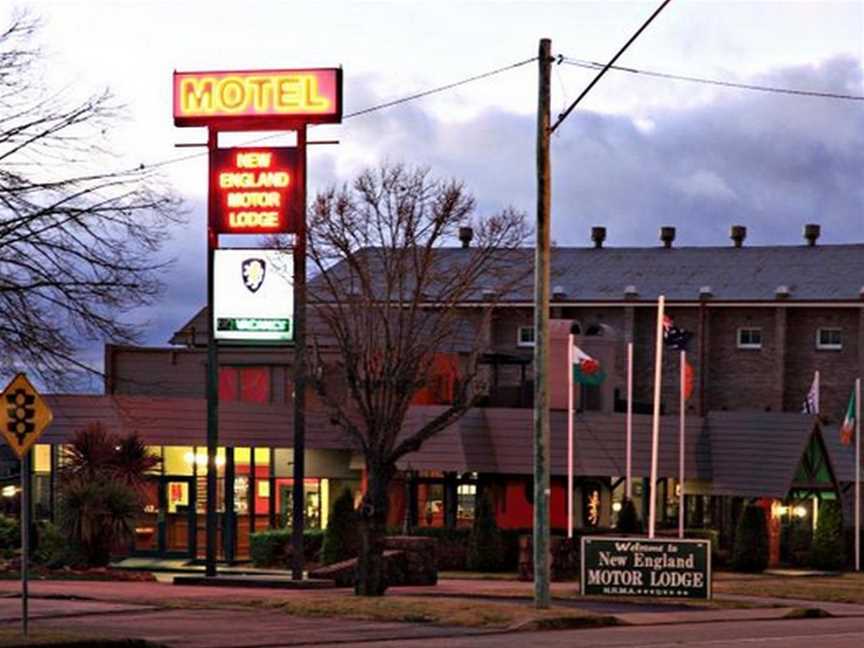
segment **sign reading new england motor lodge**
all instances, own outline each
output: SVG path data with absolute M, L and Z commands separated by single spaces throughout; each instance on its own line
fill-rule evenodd
M 220 130 L 283 130 L 287 127 L 312 123 L 339 123 L 342 115 L 342 72 L 335 68 L 207 72 L 174 72 L 174 121 L 176 126 L 206 126 Z M 256 234 L 293 233 L 297 231 L 296 219 L 300 213 L 299 196 L 295 186 L 299 156 L 306 153 L 293 147 L 217 148 L 212 153 L 214 175 L 211 179 L 215 195 L 215 227 L 218 234 Z

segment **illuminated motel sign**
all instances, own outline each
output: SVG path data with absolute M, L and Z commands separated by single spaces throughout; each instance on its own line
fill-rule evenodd
M 299 204 L 296 188 L 297 148 L 237 148 L 215 149 L 214 154 L 214 178 L 210 181 L 215 184 L 216 198 L 216 226 L 219 234 L 259 234 L 296 232 Z
M 342 115 L 342 71 L 337 68 L 300 69 L 217 72 L 174 72 L 174 121 L 176 126 L 217 126 L 223 128 L 252 126 L 258 130 L 270 123 L 284 130 L 286 120 L 301 123 L 340 123 Z

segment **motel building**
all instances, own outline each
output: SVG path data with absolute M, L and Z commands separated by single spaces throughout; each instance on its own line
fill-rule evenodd
M 563 533 L 566 525 L 567 415 L 566 335 L 572 331 L 576 345 L 599 361 L 607 376 L 599 387 L 576 386 L 574 423 L 575 523 L 579 531 L 612 527 L 625 490 L 626 344 L 634 342 L 632 492 L 647 519 L 656 300 L 662 293 L 675 326 L 690 333 L 687 359 L 693 367 L 693 392 L 686 404 L 685 483 L 687 528 L 718 530 L 721 548 L 730 548 L 738 513 L 746 501 L 756 501 L 768 511 L 772 564 L 794 563 L 796 544 L 812 532 L 823 501 L 841 500 L 847 527 L 852 525 L 853 449 L 840 443 L 839 427 L 855 380 L 864 370 L 864 244 L 821 245 L 818 226 L 807 226 L 801 246 L 747 246 L 745 227 L 735 226 L 731 244 L 708 247 L 676 247 L 674 228 L 663 228 L 659 243 L 633 249 L 607 246 L 605 228 L 593 228 L 589 246 L 553 249 L 551 449 L 553 532 Z M 106 346 L 104 394 L 46 396 L 55 418 L 34 451 L 36 515 L 51 518 L 55 508 L 55 476 L 63 446 L 75 431 L 96 423 L 117 434 L 137 432 L 162 460 L 160 472 L 153 475 L 130 554 L 183 558 L 203 557 L 206 501 L 206 342 L 210 318 L 205 308 L 191 313 L 163 347 Z M 465 321 L 479 326 L 481 309 L 494 308 L 481 360 L 489 389 L 479 406 L 404 461 L 391 493 L 390 524 L 395 528 L 471 526 L 478 492 L 491 492 L 499 527 L 528 530 L 532 523 L 533 294 L 531 286 L 492 304 L 478 290 L 476 299 L 464 302 Z M 218 485 L 219 558 L 229 561 L 248 560 L 250 532 L 292 525 L 292 347 L 230 346 L 220 349 Z M 364 460 L 310 392 L 307 399 L 305 510 L 307 528 L 326 528 L 336 497 L 347 487 L 359 499 L 364 487 Z M 679 352 L 664 350 L 657 510 L 660 529 L 677 527 L 678 499 Z M 456 346 L 436 357 L 434 374 L 415 398 L 406 423 L 407 430 L 447 405 L 469 349 Z M 816 370 L 820 375 L 820 416 L 800 413 Z M 450 263 L 471 252 L 468 236 L 461 245 L 440 250 L 440 263 Z M 315 333 L 314 312 L 310 312 L 309 328 Z

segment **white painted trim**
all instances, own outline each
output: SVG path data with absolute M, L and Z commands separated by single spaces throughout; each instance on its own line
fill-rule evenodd
M 818 327 L 816 333 L 816 349 L 824 351 L 842 351 L 843 347 L 842 337 L 843 327 Z M 835 331 L 839 332 L 841 341 L 837 344 L 831 343 L 821 343 L 821 335 L 823 331 Z
M 762 339 L 762 327 L 752 326 L 747 327 L 739 327 L 736 332 L 736 345 L 739 350 L 760 350 L 763 348 Z M 758 331 L 760 339 L 759 343 L 742 343 L 741 338 L 741 333 L 746 330 L 747 331 Z

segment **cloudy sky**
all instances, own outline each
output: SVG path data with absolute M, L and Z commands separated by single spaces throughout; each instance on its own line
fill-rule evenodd
M 204 140 L 202 130 L 173 128 L 171 116 L 171 71 L 343 65 L 346 114 L 535 56 L 539 37 L 551 37 L 554 55 L 606 62 L 660 2 L 647 2 L 298 2 L 178 2 L 88 0 L 31 2 L 25 6 L 45 21 L 41 41 L 47 54 L 46 83 L 81 93 L 110 87 L 129 111 L 112 136 L 128 162 L 149 164 L 190 154 L 173 144 Z M 804 222 L 822 223 L 824 243 L 864 242 L 864 102 L 782 95 L 718 87 L 611 71 L 557 132 L 553 140 L 553 239 L 560 245 L 587 245 L 590 225 L 607 225 L 609 245 L 654 245 L 659 225 L 677 225 L 680 245 L 727 245 L 730 224 L 748 225 L 748 244 L 799 243 Z M 435 174 L 463 178 L 485 212 L 511 204 L 533 215 L 536 88 L 536 63 L 449 91 L 346 121 L 341 125 L 315 128 L 314 138 L 338 139 L 340 144 L 310 150 L 310 190 L 349 179 L 361 167 L 387 160 L 430 165 Z M 734 82 L 864 96 L 864 2 L 815 2 L 675 0 L 618 63 L 627 67 Z M 179 257 L 161 307 L 139 315 L 153 322 L 147 342 L 161 345 L 203 300 L 205 158 L 196 157 L 163 167 L 190 209 L 189 224 L 178 228 L 167 253 Z M 562 63 L 553 69 L 553 110 L 556 115 L 593 78 L 593 71 Z

